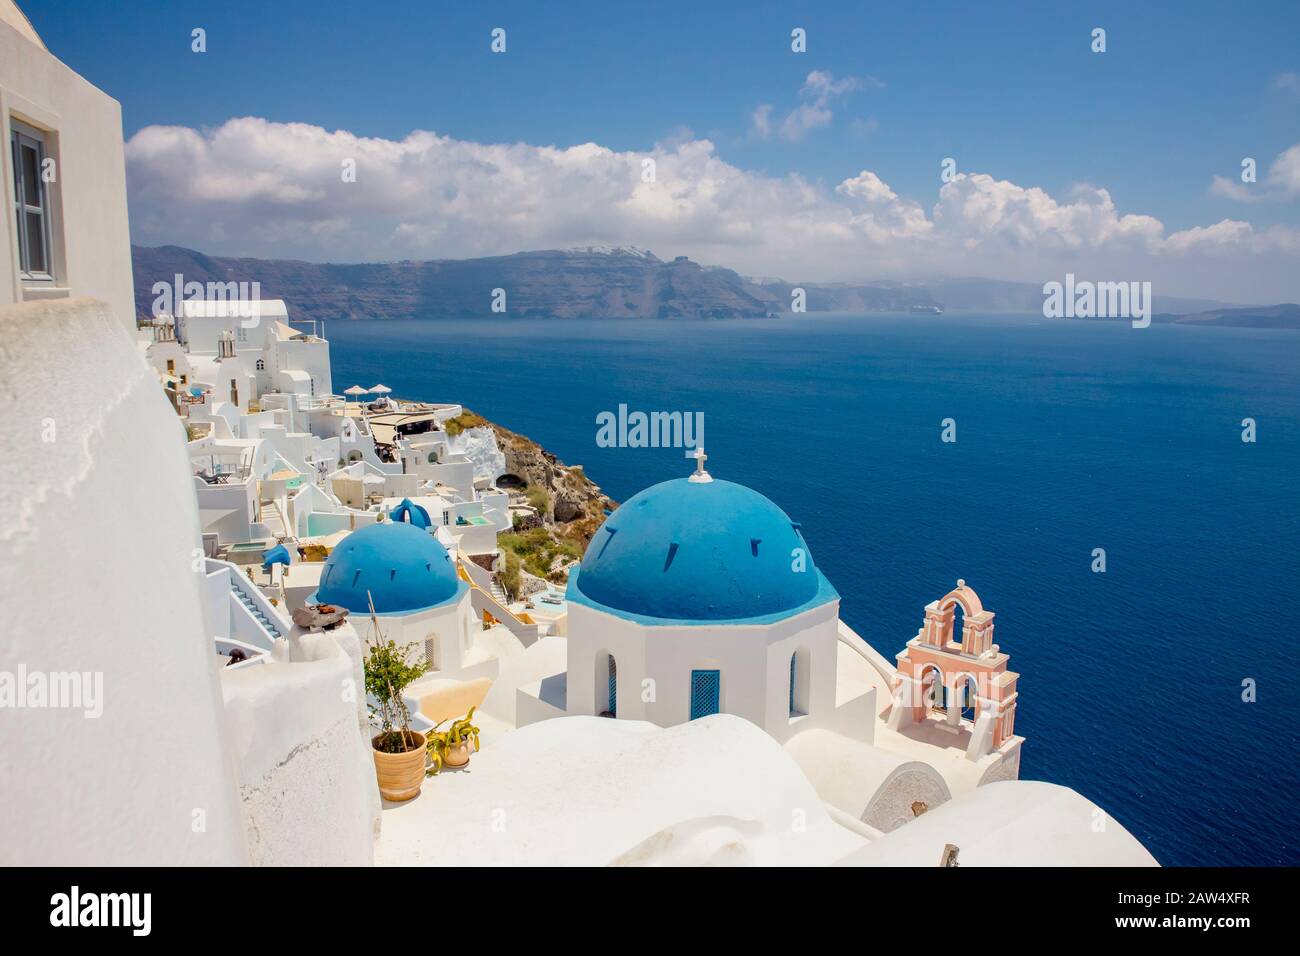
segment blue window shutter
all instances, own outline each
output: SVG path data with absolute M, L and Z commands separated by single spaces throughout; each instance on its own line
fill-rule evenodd
M 793 716 L 796 712 L 795 707 L 795 691 L 797 668 L 797 652 L 791 656 L 790 662 L 789 685 L 789 714 Z
M 612 715 L 617 716 L 617 669 L 615 657 L 611 654 L 608 658 L 608 693 L 607 710 Z
M 692 670 L 691 675 L 691 705 L 690 720 L 718 713 L 720 704 L 720 670 Z

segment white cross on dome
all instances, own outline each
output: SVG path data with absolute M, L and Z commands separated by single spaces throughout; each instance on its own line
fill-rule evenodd
M 710 474 L 704 468 L 704 464 L 708 457 L 704 450 L 703 444 L 695 448 L 694 452 L 688 453 L 686 457 L 695 459 L 696 463 L 696 471 L 687 479 L 692 482 L 710 482 L 713 480 Z

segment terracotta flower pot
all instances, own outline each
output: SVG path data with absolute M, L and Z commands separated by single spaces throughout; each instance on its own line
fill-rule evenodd
M 410 800 L 419 794 L 423 782 L 426 757 L 426 739 L 423 734 L 411 731 L 416 745 L 408 751 L 396 754 L 381 752 L 375 745 L 379 739 L 378 735 L 372 739 L 372 750 L 381 797 L 396 802 Z
M 453 768 L 465 766 L 469 762 L 471 752 L 470 747 L 471 743 L 468 738 L 457 745 L 448 747 L 443 753 L 444 766 Z

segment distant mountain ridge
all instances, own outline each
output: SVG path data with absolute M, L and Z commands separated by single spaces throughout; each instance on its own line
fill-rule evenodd
M 1259 306 L 1216 309 L 1174 316 L 1159 313 L 1152 318 L 1157 322 L 1173 321 L 1182 324 L 1191 324 L 1259 328 L 1277 328 L 1300 329 L 1300 304 L 1287 303 L 1270 306 Z
M 643 248 L 605 246 L 526 252 L 482 258 L 342 264 L 270 259 L 218 257 L 177 246 L 132 247 L 137 311 L 142 318 L 152 314 L 155 282 L 172 282 L 178 273 L 187 282 L 259 282 L 262 297 L 286 299 L 296 319 L 359 320 L 490 316 L 493 289 L 505 289 L 507 314 L 512 317 L 713 319 L 761 317 L 791 311 L 792 290 L 803 287 L 808 311 L 905 312 L 917 307 L 939 306 L 952 310 L 1000 312 L 1040 312 L 1044 301 L 1040 285 L 974 278 L 911 282 L 797 283 L 774 278 L 753 279 L 723 267 L 700 265 L 683 256 L 664 261 Z M 1213 310 L 1226 314 L 1240 307 L 1224 302 L 1156 296 L 1156 311 L 1181 316 Z
M 182 274 L 186 282 L 259 281 L 262 295 L 290 301 L 296 319 L 391 319 L 482 316 L 490 314 L 493 289 L 505 289 L 507 314 L 514 317 L 732 318 L 762 316 L 776 309 L 758 288 L 730 270 L 703 267 L 683 257 L 666 262 L 646 251 L 626 248 L 542 251 L 473 259 L 350 264 L 323 264 L 300 261 L 216 257 L 175 246 L 149 248 L 132 246 L 137 308 L 141 315 L 151 314 L 153 284 Z

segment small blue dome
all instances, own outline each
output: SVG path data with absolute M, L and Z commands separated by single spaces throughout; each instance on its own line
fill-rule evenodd
M 405 522 L 420 528 L 427 528 L 431 526 L 431 522 L 428 512 L 424 507 L 415 504 L 405 497 L 390 513 L 390 518 L 395 522 Z
M 386 522 L 369 525 L 350 534 L 332 551 L 325 563 L 315 601 L 322 603 L 340 605 L 355 613 L 369 613 L 368 591 L 378 613 L 397 613 L 427 608 L 447 602 L 460 594 L 461 584 L 450 556 L 432 534 L 410 524 Z
M 570 590 L 577 589 L 578 598 L 636 616 L 679 621 L 720 621 L 767 617 L 803 608 L 820 595 L 836 596 L 814 564 L 797 525 L 770 499 L 742 485 L 720 480 L 697 482 L 679 478 L 657 484 L 633 496 L 607 519 L 591 541 Z M 802 549 L 805 563 L 798 571 L 796 549 Z
M 269 568 L 276 563 L 280 563 L 287 566 L 291 564 L 291 557 L 285 545 L 282 543 L 265 552 L 262 564 L 263 569 Z

